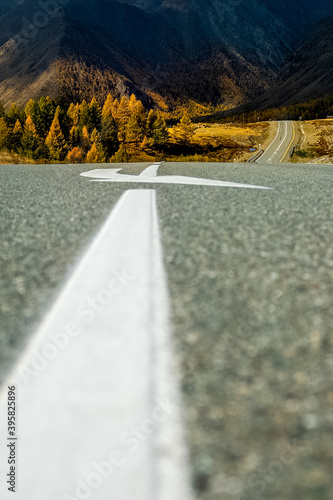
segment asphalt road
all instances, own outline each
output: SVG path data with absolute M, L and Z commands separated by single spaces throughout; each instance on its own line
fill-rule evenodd
M 294 123 L 290 121 L 279 121 L 278 124 L 278 129 L 275 138 L 263 154 L 256 162 L 262 164 L 274 164 L 282 162 L 286 162 L 290 159 L 288 155 L 294 139 L 295 135 Z
M 129 189 L 154 189 L 171 304 L 173 333 L 180 362 L 184 418 L 191 457 L 191 470 L 197 500 L 273 500 L 301 498 L 305 500 L 330 500 L 333 496 L 332 462 L 333 350 L 332 324 L 333 316 L 331 303 L 333 292 L 332 166 L 292 165 L 272 165 L 261 160 L 261 164 L 206 164 L 164 163 L 159 169 L 158 176 L 187 176 L 267 187 L 272 190 L 239 188 L 224 186 L 176 185 L 109 182 L 95 182 L 78 174 L 95 166 L 76 166 L 4 166 L 0 167 L 1 185 L 1 322 L 0 347 L 2 380 L 9 370 L 82 256 L 122 194 Z M 118 165 L 127 175 L 139 175 L 149 164 Z M 273 158 L 276 163 L 282 151 Z M 129 303 L 129 316 L 133 306 Z

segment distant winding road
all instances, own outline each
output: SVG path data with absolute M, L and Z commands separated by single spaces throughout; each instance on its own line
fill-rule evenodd
M 295 135 L 295 129 L 293 121 L 279 121 L 278 124 L 278 129 L 275 138 L 263 154 L 256 162 L 262 164 L 274 164 L 284 162 L 288 157 L 288 153 L 293 142 Z

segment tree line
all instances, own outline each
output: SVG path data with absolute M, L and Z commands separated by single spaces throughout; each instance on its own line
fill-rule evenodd
M 275 108 L 271 108 L 263 110 L 257 110 L 233 113 L 229 111 L 222 113 L 214 113 L 205 117 L 200 117 L 199 120 L 203 122 L 211 122 L 228 123 L 232 122 L 241 123 L 254 123 L 258 121 L 281 120 L 308 120 L 323 119 L 333 114 L 333 95 L 327 95 L 313 99 L 303 102 L 287 106 L 283 106 Z
M 67 107 L 60 106 L 57 101 L 48 97 L 42 97 L 38 101 L 30 100 L 24 109 L 20 109 L 16 104 L 12 104 L 7 114 L 0 102 L 0 148 L 23 156 L 32 160 L 56 162 L 80 163 L 84 162 L 91 163 L 114 161 L 119 162 L 128 161 L 128 147 L 135 147 L 145 149 L 162 150 L 168 140 L 168 129 L 164 118 L 161 112 L 156 110 L 147 111 L 140 100 L 133 95 L 129 98 L 125 96 L 118 100 L 109 95 L 101 106 L 94 97 L 89 103 L 85 100 L 77 104 L 72 103 Z

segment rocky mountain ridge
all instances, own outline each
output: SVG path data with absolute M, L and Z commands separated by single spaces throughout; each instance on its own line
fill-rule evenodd
M 1 0 L 0 5 L 0 99 L 7 105 L 14 100 L 23 104 L 30 97 L 36 98 L 45 93 L 53 96 L 63 94 L 69 98 L 80 99 L 92 88 L 104 95 L 109 91 L 116 96 L 132 92 L 149 101 L 165 105 L 190 100 L 235 105 L 263 94 L 273 83 L 277 75 L 305 32 L 306 27 L 333 12 L 333 5 L 325 0 L 318 7 L 313 0 L 295 0 L 291 6 L 283 0 L 138 0 L 37 0 Z

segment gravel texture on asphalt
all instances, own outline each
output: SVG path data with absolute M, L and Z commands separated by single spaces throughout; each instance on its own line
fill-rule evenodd
M 330 500 L 333 496 L 333 448 L 330 441 L 333 429 L 333 241 L 332 166 L 202 164 L 168 163 L 161 166 L 158 175 L 175 174 L 210 178 L 273 187 L 274 191 L 188 186 L 155 186 L 171 300 L 175 342 L 182 369 L 183 407 L 192 459 L 193 480 L 199 500 Z M 2 376 L 55 296 L 76 262 L 123 191 L 145 186 L 93 182 L 79 177 L 79 173 L 97 166 L 0 166 L 1 186 L 1 329 L 0 344 Z M 148 164 L 122 166 L 127 173 L 140 173 Z

